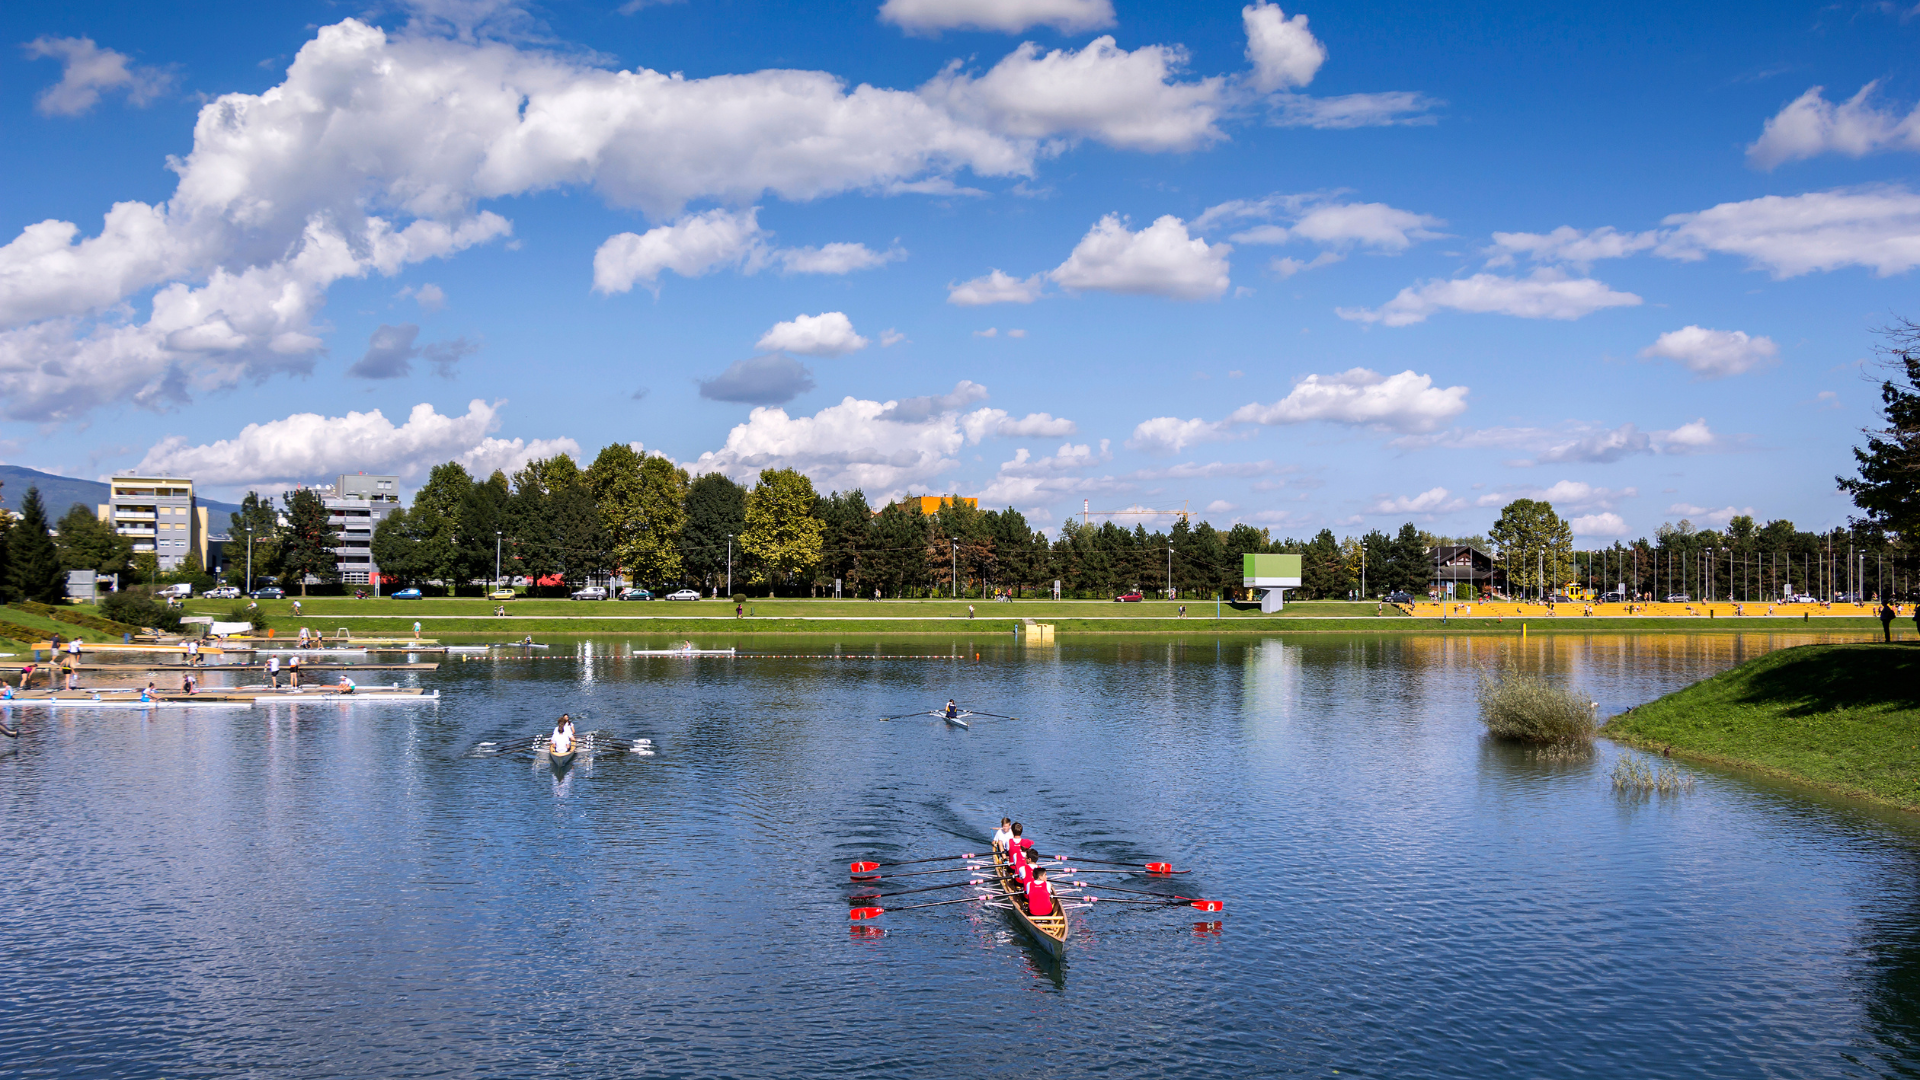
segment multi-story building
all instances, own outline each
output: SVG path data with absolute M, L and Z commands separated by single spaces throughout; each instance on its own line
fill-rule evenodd
M 400 508 L 398 477 L 361 474 L 346 474 L 339 477 L 335 485 L 316 488 L 329 514 L 329 523 L 339 540 L 335 549 L 336 569 L 343 584 L 363 585 L 371 582 L 378 569 L 371 556 L 371 535 L 379 522 Z
M 197 556 L 203 568 L 206 564 L 207 510 L 197 505 L 191 478 L 116 474 L 109 480 L 109 503 L 97 506 L 98 517 L 119 534 L 129 538 L 135 555 L 152 554 L 162 571 L 177 570 L 189 555 Z

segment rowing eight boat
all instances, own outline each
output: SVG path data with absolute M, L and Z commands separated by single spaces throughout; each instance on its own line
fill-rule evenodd
M 1024 892 L 1012 875 L 1011 869 L 1004 855 L 997 851 L 993 854 L 996 879 L 1016 921 L 1031 939 L 1052 957 L 1058 959 L 1062 957 L 1070 926 L 1056 896 L 1054 914 L 1038 917 L 1028 915 Z

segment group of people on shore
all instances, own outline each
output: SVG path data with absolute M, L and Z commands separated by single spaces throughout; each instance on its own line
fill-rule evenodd
M 1033 853 L 1032 841 L 1024 837 L 1022 824 L 1003 817 L 1000 828 L 991 837 L 994 851 L 1003 854 L 1012 868 L 1013 876 L 1023 891 L 1028 914 L 1034 917 L 1052 916 L 1057 910 L 1057 899 L 1048 878 L 1046 868 L 1037 861 L 1039 857 Z

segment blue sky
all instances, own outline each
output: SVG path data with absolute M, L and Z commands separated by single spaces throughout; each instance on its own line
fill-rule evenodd
M 1820 528 L 1847 517 L 1831 482 L 1874 409 L 1873 331 L 1916 306 L 1919 7 L 1885 4 L 1585 8 L 1136 4 L 1103 0 L 894 0 L 810 5 L 422 0 L 414 5 L 66 5 L 1 13 L 0 142 L 0 458 L 84 478 L 134 466 L 186 472 L 222 498 L 365 469 L 421 480 L 433 463 L 458 458 L 480 471 L 620 441 L 748 481 L 761 466 L 797 466 L 824 489 L 861 485 L 872 498 L 959 490 L 1051 526 L 1080 508 L 1191 507 L 1219 525 L 1246 520 L 1287 536 L 1418 523 L 1441 534 L 1482 532 L 1510 497 L 1548 496 L 1591 544 L 1748 511 Z

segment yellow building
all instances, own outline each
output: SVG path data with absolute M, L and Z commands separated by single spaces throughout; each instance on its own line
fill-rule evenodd
M 98 518 L 131 541 L 134 554 L 154 554 L 162 571 L 176 570 L 189 554 L 196 556 L 204 568 L 207 561 L 208 520 L 206 508 L 198 507 L 191 479 L 159 476 L 116 475 L 110 479 L 110 503 L 97 506 Z
M 923 515 L 933 515 L 938 513 L 943 506 L 957 504 L 977 510 L 977 498 L 969 497 L 961 497 L 956 494 L 940 496 L 908 496 L 899 501 L 899 505 L 917 505 Z

